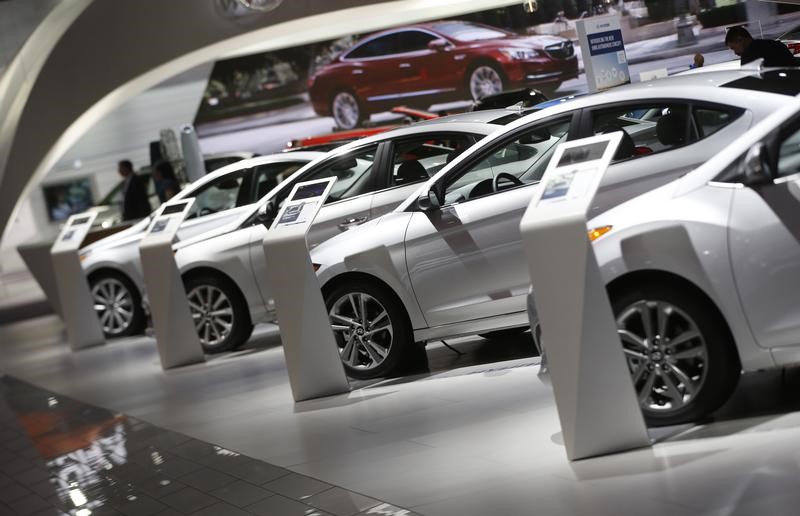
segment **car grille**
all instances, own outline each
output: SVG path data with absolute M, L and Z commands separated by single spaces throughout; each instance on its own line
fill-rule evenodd
M 547 46 L 545 49 L 548 55 L 556 59 L 565 59 L 573 56 L 575 53 L 573 45 L 571 41 L 567 41 Z

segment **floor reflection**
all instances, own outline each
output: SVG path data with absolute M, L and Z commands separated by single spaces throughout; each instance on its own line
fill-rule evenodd
M 0 514 L 88 516 L 92 515 L 211 514 L 302 514 L 306 516 L 330 515 L 326 508 L 352 505 L 352 514 L 366 514 L 380 502 L 223 448 L 154 426 L 142 421 L 54 394 L 8 376 L 0 376 Z

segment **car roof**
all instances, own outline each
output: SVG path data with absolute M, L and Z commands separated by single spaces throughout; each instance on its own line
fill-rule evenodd
M 496 131 L 486 138 L 490 141 L 501 139 L 506 134 L 542 119 L 562 115 L 566 116 L 579 109 L 590 108 L 606 104 L 634 101 L 638 98 L 644 99 L 675 99 L 693 102 L 725 103 L 747 109 L 774 110 L 793 98 L 773 93 L 768 93 L 736 88 L 719 88 L 724 85 L 740 79 L 751 78 L 760 74 L 758 70 L 739 69 L 684 76 L 677 76 L 617 87 L 607 91 L 583 96 L 571 100 L 545 109 L 532 112 Z M 468 160 L 474 153 L 482 152 L 487 143 L 472 146 L 439 171 L 419 189 L 428 188 L 447 174 L 463 160 Z M 411 196 L 398 206 L 397 211 L 405 210 L 414 200 L 415 196 Z
M 199 187 L 222 176 L 241 170 L 268 163 L 304 161 L 309 162 L 327 154 L 323 152 L 307 151 L 298 151 L 290 153 L 279 153 L 254 157 L 240 160 L 213 171 L 205 175 L 193 182 L 183 188 L 179 194 L 179 198 L 184 197 L 189 190 Z
M 430 132 L 447 132 L 475 134 L 486 136 L 502 127 L 494 124 L 471 121 L 440 121 L 443 119 L 437 119 L 416 123 L 357 140 L 337 148 L 327 153 L 314 153 L 320 154 L 320 158 L 308 163 L 287 178 L 254 203 L 252 209 L 247 210 L 238 218 L 231 222 L 213 230 L 179 242 L 175 244 L 176 248 L 187 246 L 234 230 L 242 225 L 262 206 L 284 188 L 290 188 L 294 179 L 307 173 L 320 162 L 335 159 L 351 151 L 371 144 L 385 141 L 391 139 L 417 135 Z M 283 154 L 291 156 L 297 153 L 289 152 Z M 250 161 L 260 159 L 253 157 Z

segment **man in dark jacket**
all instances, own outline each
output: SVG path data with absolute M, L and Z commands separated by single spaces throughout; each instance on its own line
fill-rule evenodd
M 123 160 L 118 163 L 118 172 L 123 178 L 124 183 L 122 189 L 123 200 L 122 209 L 122 220 L 134 220 L 143 218 L 149 215 L 151 211 L 151 207 L 148 198 L 146 187 L 141 177 L 137 176 L 134 172 L 132 163 L 128 160 Z
M 726 34 L 725 43 L 736 55 L 740 56 L 740 61 L 741 65 L 745 64 L 760 58 L 764 59 L 763 66 L 772 67 L 797 66 L 797 63 L 791 53 L 785 45 L 779 41 L 773 40 L 757 39 L 753 39 L 749 32 L 742 26 L 736 26 L 729 28 Z

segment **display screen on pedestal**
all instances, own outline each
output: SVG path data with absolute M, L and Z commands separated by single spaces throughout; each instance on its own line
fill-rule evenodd
M 296 184 L 274 222 L 272 228 L 302 225 L 310 225 L 327 197 L 336 179 L 336 177 Z
M 601 179 L 612 158 L 621 138 L 621 133 L 617 132 L 562 144 L 557 149 L 541 181 L 542 186 L 539 197 L 534 196 L 532 206 L 559 205 L 559 210 L 567 205 L 583 212 L 589 206 Z

